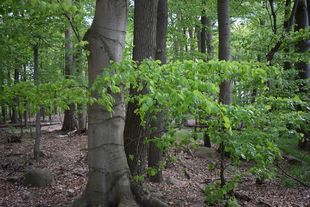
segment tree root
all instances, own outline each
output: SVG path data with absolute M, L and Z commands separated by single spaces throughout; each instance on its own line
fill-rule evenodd
M 168 207 L 168 205 L 156 197 L 154 196 L 149 192 L 143 189 L 141 185 L 137 184 L 138 183 L 131 182 L 131 188 L 134 195 L 137 201 L 141 206 L 154 207 Z
M 310 185 L 309 185 L 298 179 L 288 174 L 280 165 L 276 163 L 275 166 L 280 170 L 281 170 L 282 173 L 288 177 L 292 179 L 300 184 L 304 187 L 306 187 L 310 188 Z

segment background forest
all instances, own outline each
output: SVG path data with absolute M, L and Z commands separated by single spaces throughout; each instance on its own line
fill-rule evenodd
M 85 0 L 1 0 L 0 7 L 0 143 L 1 148 L 0 171 L 0 206 L 210 206 L 310 206 L 310 83 L 309 47 L 310 0 L 304 0 L 148 0 L 99 0 L 95 1 Z

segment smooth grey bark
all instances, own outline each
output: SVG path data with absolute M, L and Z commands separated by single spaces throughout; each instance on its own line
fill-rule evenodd
M 135 0 L 134 17 L 134 38 L 133 59 L 139 63 L 145 59 L 154 59 L 156 52 L 156 32 L 157 12 L 158 0 Z M 125 125 L 124 133 L 125 149 L 131 173 L 133 176 L 138 175 L 144 174 L 146 165 L 147 150 L 147 146 L 145 143 L 145 139 L 148 133 L 146 128 L 141 125 L 141 120 L 139 115 L 135 113 L 135 112 L 138 107 L 137 101 L 128 103 Z M 140 94 L 136 90 L 130 89 L 130 94 L 135 95 Z M 146 88 L 140 93 L 147 93 Z
M 70 79 L 73 74 L 73 44 L 71 34 L 71 28 L 69 27 L 68 26 L 65 30 L 65 67 L 64 74 L 66 79 Z M 71 103 L 68 109 L 64 111 L 64 119 L 62 127 L 62 131 L 71 131 L 76 129 L 77 128 L 76 124 L 75 115 L 75 104 Z
M 40 114 L 40 110 L 38 110 L 37 114 L 36 112 L 35 125 L 35 134 L 34 153 L 34 157 L 36 161 L 38 161 L 40 156 L 40 151 L 41 133 L 41 129 Z M 36 86 L 40 85 L 39 84 L 39 58 L 39 47 L 38 43 L 34 46 L 33 50 L 34 54 L 34 81 Z
M 105 107 L 97 104 L 88 105 L 89 124 L 88 137 L 88 166 L 89 168 L 87 185 L 81 197 L 76 200 L 72 206 L 79 207 L 98 206 L 105 207 L 116 206 L 120 207 L 133 206 L 138 206 L 135 201 L 131 191 L 129 178 L 130 174 L 124 149 L 123 133 L 124 127 L 125 113 L 124 92 L 110 95 L 116 100 L 113 104 L 113 112 L 109 112 Z M 88 48 L 89 52 L 88 59 L 88 64 L 89 86 L 92 86 L 96 77 L 102 74 L 105 68 L 109 66 L 111 61 L 122 61 L 125 45 L 125 39 L 127 24 L 127 1 L 123 0 L 96 0 L 96 7 L 95 16 L 91 26 L 85 37 L 88 42 Z M 94 91 L 91 96 L 98 97 L 98 92 Z
M 231 59 L 230 36 L 231 36 L 230 31 L 230 7 L 229 5 L 230 1 L 228 0 L 218 0 L 217 3 L 218 7 L 219 41 L 219 60 L 229 61 Z M 231 103 L 232 95 L 232 82 L 229 80 L 224 80 L 220 85 L 220 89 L 219 100 L 222 104 L 226 104 L 227 105 Z M 225 146 L 223 142 L 220 145 L 219 149 L 220 153 L 220 173 L 221 186 L 222 188 L 225 184 L 225 178 L 224 174 L 225 168 Z
M 229 0 L 218 0 L 218 12 L 219 34 L 219 60 L 223 60 L 227 61 L 231 59 L 230 36 L 231 36 L 230 27 L 230 13 Z M 232 82 L 229 80 L 224 80 L 220 85 L 220 93 L 219 98 L 221 103 L 226 104 L 230 104 L 232 99 Z
M 86 123 L 87 117 L 87 109 L 86 105 L 80 104 L 78 104 L 77 106 L 77 110 L 78 128 L 79 132 L 82 132 L 86 131 L 87 127 L 87 121 Z M 85 77 L 83 72 L 83 64 L 82 60 L 83 56 L 83 51 L 81 47 L 79 47 L 78 46 L 77 51 L 74 57 L 75 66 L 76 70 L 76 74 L 78 75 L 80 83 L 81 82 L 83 82 Z
M 168 16 L 168 4 L 167 0 L 158 0 L 157 16 L 156 37 L 156 50 L 155 59 L 160 60 L 162 64 L 166 64 L 166 38 L 167 34 Z M 162 151 L 152 142 L 150 142 L 149 147 L 148 163 L 148 167 L 156 168 L 157 172 L 155 176 L 150 176 L 150 181 L 155 182 L 160 182 L 163 180 L 162 173 L 161 165 L 162 159 Z M 164 129 L 165 128 L 164 123 L 164 112 L 162 111 L 155 115 L 156 119 L 152 122 L 152 126 L 155 130 L 154 136 L 151 136 L 151 138 L 159 137 L 163 135 Z

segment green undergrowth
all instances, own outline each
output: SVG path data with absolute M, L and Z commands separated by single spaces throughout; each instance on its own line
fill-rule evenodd
M 302 164 L 288 164 L 288 163 L 284 166 L 282 166 L 286 173 L 309 185 L 310 185 L 310 152 L 305 150 L 302 150 L 298 148 L 298 138 L 294 137 L 284 137 L 282 138 L 277 140 L 277 143 L 283 154 L 291 156 L 303 162 Z M 296 187 L 300 186 L 300 184 L 292 179 L 282 174 L 281 170 L 278 170 L 280 184 L 284 186 L 285 187 Z

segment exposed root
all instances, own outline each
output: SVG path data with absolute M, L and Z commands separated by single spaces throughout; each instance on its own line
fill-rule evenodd
M 143 207 L 145 206 L 150 207 L 168 207 L 168 205 L 156 197 L 154 196 L 149 192 L 143 189 L 142 186 L 136 183 L 132 182 L 131 184 L 131 188 L 134 195 L 139 204 Z

